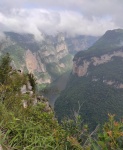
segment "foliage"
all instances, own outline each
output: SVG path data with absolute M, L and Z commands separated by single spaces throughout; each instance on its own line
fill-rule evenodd
M 62 72 L 61 71 L 57 63 L 53 62 L 55 63 L 46 64 L 48 65 L 46 66 L 48 71 L 49 71 L 49 73 L 54 79 L 60 76 Z
M 72 56 L 73 55 L 69 54 L 65 56 L 59 60 L 59 63 L 53 62 L 49 64 L 46 65 L 47 69 L 49 73 L 53 78 L 53 79 L 57 79 L 58 78 L 63 74 L 71 70 L 72 68 Z M 62 68 L 60 65 L 61 63 L 63 66 Z
M 35 93 L 36 91 L 36 79 L 32 73 L 28 73 L 29 83 L 31 84 L 33 92 Z
M 123 122 L 122 120 L 120 121 L 119 122 L 114 119 L 114 116 L 116 115 L 113 115 L 109 114 L 109 121 L 105 123 L 103 127 L 102 132 L 99 132 L 97 137 L 90 142 L 92 142 L 92 146 L 97 148 L 95 149 L 97 150 L 122 150 L 123 148 Z
M 63 138 L 65 138 L 64 133 L 60 128 L 57 122 L 58 121 L 53 120 L 53 114 L 51 113 L 49 114 L 44 111 L 45 110 L 45 106 L 41 104 L 38 104 L 37 106 L 30 108 L 27 109 L 29 110 L 22 110 L 25 112 L 20 112 L 24 115 L 23 116 L 19 115 L 20 116 L 15 117 L 15 114 L 12 113 L 12 119 L 7 121 L 6 124 L 1 124 L 2 131 L 6 130 L 8 130 L 4 133 L 7 134 L 5 141 L 3 141 L 3 145 L 5 145 L 5 144 L 13 148 L 14 149 L 23 149 L 27 150 L 34 149 L 38 150 L 42 149 L 47 150 L 47 149 L 51 150 L 55 148 L 59 150 L 60 149 L 62 150 L 63 145 L 66 139 Z M 10 113 L 9 111 L 9 113 L 8 116 Z
M 70 54 L 67 55 L 61 59 L 60 58 L 60 63 L 63 63 L 65 66 L 65 68 L 63 68 L 64 72 L 67 71 L 71 70 L 72 66 L 72 62 L 73 56 Z
M 58 118 L 60 120 L 66 116 L 73 118 L 73 110 L 77 110 L 78 106 L 77 105 L 78 101 L 83 105 L 80 111 L 80 115 L 81 115 L 85 123 L 89 124 L 89 127 L 93 129 L 98 124 L 103 124 L 108 119 L 107 115 L 108 113 L 115 114 L 117 119 L 122 117 L 123 115 L 123 100 L 122 102 L 123 96 L 123 88 L 118 88 L 120 87 L 118 86 L 123 84 L 123 66 L 122 68 L 123 61 L 122 57 L 116 56 L 111 58 L 111 60 L 101 64 L 95 66 L 92 61 L 93 57 L 98 57 L 100 61 L 100 57 L 104 54 L 115 53 L 117 54 L 117 51 L 123 52 L 123 48 L 121 46 L 121 42 L 123 39 L 123 30 L 115 30 L 113 31 L 109 31 L 103 36 L 90 48 L 86 51 L 77 53 L 74 59 L 75 61 L 76 59 L 76 65 L 81 68 L 83 62 L 85 58 L 85 60 L 90 62 L 90 64 L 87 70 L 87 74 L 86 75 L 82 77 L 78 77 L 76 74 L 74 75 L 71 74 L 69 81 L 64 91 L 62 91 L 60 95 L 57 99 L 55 103 L 55 109 L 56 115 Z M 108 81 L 113 82 L 112 85 L 109 85 Z M 112 47 L 113 44 L 113 49 Z
M 75 120 L 71 119 L 66 119 L 62 120 L 61 124 L 63 128 L 67 133 L 69 136 L 69 137 L 73 137 L 78 140 L 76 141 L 81 144 L 82 146 L 83 144 L 83 148 L 87 146 L 90 146 L 85 143 L 89 136 L 88 131 L 88 126 L 83 124 L 81 117 L 82 116 L 77 115 L 74 119 Z
M 109 53 L 113 51 L 114 50 L 120 49 L 122 46 L 123 33 L 123 29 L 115 29 L 117 30 L 108 31 L 97 41 L 86 51 L 81 51 L 76 54 L 74 58 L 75 59 L 82 57 L 86 58 L 95 57 L 93 56 L 98 56 L 98 57 L 106 53 Z
M 12 67 L 10 66 L 11 58 L 9 56 L 8 52 L 4 58 L 3 56 L 0 64 L 0 83 L 2 84 L 6 84 L 7 80 L 9 76 L 10 71 L 11 73 Z
M 29 81 L 34 79 L 34 77 L 25 74 L 20 73 L 15 70 L 12 70 L 11 66 L 10 65 L 10 58 L 8 54 L 6 56 L 2 58 L 1 62 L 1 66 L 5 66 L 4 67 L 0 67 L 0 77 L 4 77 L 5 78 L 1 79 L 0 92 L 0 144 L 3 148 L 7 149 L 20 150 L 34 150 L 32 149 L 39 150 L 61 150 L 65 149 L 70 150 L 72 149 L 79 150 L 81 146 L 77 141 L 77 139 L 73 137 L 69 137 L 69 134 L 59 125 L 57 121 L 54 117 L 54 114 L 52 110 L 47 108 L 47 103 L 43 102 L 39 102 L 35 105 L 33 105 L 33 102 L 35 98 L 35 92 L 32 96 L 28 92 L 24 94 L 20 92 L 22 86 L 27 84 Z M 23 101 L 27 101 L 28 106 L 25 109 L 23 106 Z M 3 70 L 6 69 L 8 70 Z
M 32 102 L 34 99 L 35 94 L 31 95 L 27 93 L 24 94 L 20 92 L 21 87 L 30 81 L 29 76 L 25 74 L 21 74 L 14 70 L 10 66 L 10 58 L 8 54 L 2 58 L 0 65 L 1 65 L 0 70 L 0 77 L 4 77 L 0 81 L 0 123 L 0 146 L 2 146 L 3 150 L 9 149 L 12 150 L 105 150 L 123 150 L 123 122 L 122 120 L 118 122 L 114 120 L 114 115 L 109 115 L 109 121 L 105 123 L 102 130 L 98 130 L 96 129 L 90 133 L 88 131 L 88 126 L 83 124 L 83 122 L 79 114 L 81 107 L 79 107 L 79 111 L 74 114 L 74 119 L 64 119 L 60 125 L 56 119 L 52 110 L 47 109 L 47 106 L 45 102 L 46 100 L 39 102 L 35 105 L 32 105 Z M 29 102 L 27 108 L 23 108 L 23 99 Z M 32 81 L 32 74 L 31 79 Z
M 13 43 L 17 43 L 20 48 L 24 50 L 25 49 L 30 49 L 34 52 L 40 49 L 39 44 L 40 43 L 36 41 L 34 35 L 32 34 L 22 34 L 11 32 L 5 32 L 6 35 L 13 41 L 15 42 Z
M 55 103 L 55 108 L 56 116 L 57 116 L 59 120 L 61 120 L 65 117 L 68 116 L 69 118 L 73 118 L 73 110 L 78 110 L 78 100 L 82 106 L 80 110 L 80 114 L 82 117 L 84 122 L 90 125 L 88 127 L 94 129 L 97 124 L 99 123 L 103 124 L 106 120 L 107 122 L 107 114 L 109 113 L 116 114 L 117 116 L 117 118 L 121 118 L 123 113 L 122 109 L 123 105 L 122 101 L 123 97 L 123 89 L 118 89 L 107 84 L 103 83 L 103 79 L 99 79 L 101 80 L 95 82 L 93 81 L 91 76 L 86 77 L 81 78 L 75 77 L 71 77 L 70 81 L 67 86 L 65 90 L 61 92 L 59 99 L 58 97 Z

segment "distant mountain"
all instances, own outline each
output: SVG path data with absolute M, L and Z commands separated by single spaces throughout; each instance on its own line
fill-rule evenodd
M 85 122 L 90 123 L 94 126 L 105 121 L 107 119 L 108 113 L 115 114 L 117 118 L 121 118 L 123 115 L 123 59 L 123 29 L 112 30 L 108 31 L 91 47 L 86 51 L 81 51 L 76 54 L 73 60 L 73 70 L 69 79 L 67 86 L 64 91 L 60 95 L 60 97 L 56 100 L 55 107 L 56 115 L 60 119 L 67 116 L 72 117 L 79 111 L 79 113 L 82 117 Z
M 49 84 L 52 82 L 64 73 L 72 68 L 72 64 L 71 64 L 73 57 L 72 52 L 73 54 L 73 49 L 71 52 L 69 45 L 67 41 L 69 38 L 68 36 L 66 41 L 66 36 L 66 35 L 62 33 L 59 33 L 55 36 L 48 35 L 44 34 L 42 36 L 42 40 L 37 41 L 34 36 L 35 35 L 29 34 L 23 34 L 11 32 L 5 32 L 5 36 L 4 38 L 0 40 L 0 54 L 10 53 L 11 56 L 13 60 L 12 65 L 15 68 L 21 70 L 25 72 L 31 72 L 37 77 L 37 81 L 41 88 L 42 88 L 44 84 Z M 78 48 L 80 43 L 82 42 L 78 42 L 75 47 L 75 52 L 77 46 Z M 74 38 L 73 41 L 76 39 L 76 40 L 78 39 Z M 93 36 L 92 40 L 93 38 L 96 39 Z M 93 44 L 93 39 L 92 41 Z M 71 45 L 72 47 L 72 42 Z
M 70 52 L 70 53 L 75 54 L 80 51 L 86 50 L 96 42 L 99 38 L 99 37 L 90 36 L 80 35 L 81 36 L 71 37 L 66 37 L 66 41 L 68 46 L 68 48 Z

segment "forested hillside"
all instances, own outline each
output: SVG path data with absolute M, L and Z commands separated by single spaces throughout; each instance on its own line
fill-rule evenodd
M 71 74 L 69 82 L 65 90 L 61 93 L 60 97 L 56 100 L 55 107 L 56 115 L 60 120 L 66 116 L 73 118 L 73 114 L 77 112 L 79 108 L 79 113 L 82 117 L 84 121 L 89 124 L 94 127 L 98 124 L 103 123 L 107 120 L 107 113 L 116 114 L 116 119 L 122 118 L 123 114 L 123 66 L 123 49 L 122 45 L 123 39 L 123 29 L 118 29 L 116 30 L 108 31 L 91 47 L 86 51 L 82 52 L 78 52 L 75 56 L 73 60 L 73 70 Z
M 114 119 L 114 115 L 109 115 L 109 122 L 105 123 L 102 131 L 98 125 L 93 132 L 89 132 L 88 126 L 84 124 L 80 116 L 76 114 L 74 120 L 64 119 L 60 125 L 54 115 L 53 111 L 50 107 L 47 100 L 43 97 L 36 94 L 35 83 L 35 77 L 31 74 L 25 74 L 20 72 L 20 70 L 16 70 L 11 67 L 11 59 L 8 54 L 1 58 L 0 65 L 0 150 L 66 150 L 99 150 L 110 149 L 114 150 L 119 149 L 123 149 L 122 141 L 123 131 L 123 121 L 117 122 Z
M 50 107 L 47 100 L 43 97 L 36 94 L 35 87 L 35 77 L 31 74 L 24 74 L 17 70 L 13 70 L 11 66 L 11 59 L 8 54 L 1 58 L 0 67 L 0 150 L 33 150 L 31 149 L 40 150 L 62 150 L 66 148 L 69 149 L 79 149 L 80 145 L 77 141 L 77 137 L 69 137 L 69 133 L 66 132 L 62 126 L 60 126 L 54 116 L 53 110 Z
M 39 90 L 45 87 L 46 85 L 51 83 L 63 74 L 72 69 L 72 63 L 73 54 L 74 54 L 78 51 L 87 49 L 90 46 L 98 39 L 98 37 L 90 36 L 79 36 L 72 38 L 73 37 L 69 37 L 64 33 L 59 33 L 55 35 L 48 35 L 44 33 L 42 33 L 42 39 L 36 39 L 34 35 L 33 34 L 23 33 L 7 32 L 3 32 L 4 36 L 0 37 L 1 38 L 0 43 L 0 55 L 4 54 L 9 53 L 13 60 L 12 63 L 15 68 L 18 69 L 22 70 L 24 72 L 33 73 L 37 79 Z M 70 47 L 74 47 L 73 49 Z

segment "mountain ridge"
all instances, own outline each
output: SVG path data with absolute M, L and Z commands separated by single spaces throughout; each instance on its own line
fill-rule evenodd
M 99 123 L 103 123 L 107 118 L 107 114 L 109 113 L 116 114 L 117 118 L 121 118 L 123 113 L 122 109 L 123 105 L 122 99 L 123 97 L 123 78 L 122 80 L 123 72 L 122 66 L 123 62 L 123 48 L 119 43 L 123 41 L 123 30 L 117 30 L 107 31 L 95 44 L 86 51 L 84 51 L 78 52 L 75 56 L 73 60 L 73 70 L 66 88 L 61 94 L 59 98 L 56 100 L 55 107 L 56 115 L 58 116 L 59 120 L 67 116 L 69 117 L 73 117 L 74 113 L 78 111 L 79 108 L 78 103 L 82 106 L 80 110 L 80 114 L 83 118 L 85 122 L 90 123 L 88 124 L 92 123 L 92 126 L 96 126 Z M 107 40 L 105 37 L 112 37 L 112 39 Z M 117 35 L 113 37 L 112 36 L 112 34 L 116 34 Z M 112 45 L 115 45 L 112 50 Z M 105 47 L 104 43 L 106 43 L 107 44 Z M 107 43 L 110 43 L 109 46 Z M 102 43 L 99 42 L 102 41 Z M 99 45 L 97 44 L 100 43 Z
M 81 37 L 77 38 L 79 39 L 74 38 L 73 41 L 75 40 L 79 42 L 78 43 L 74 45 L 75 50 L 70 51 L 70 46 L 68 46 L 73 44 L 69 39 L 69 44 L 67 43 L 68 37 L 63 33 L 59 33 L 55 36 L 43 34 L 42 36 L 42 40 L 36 41 L 34 35 L 32 34 L 25 34 L 10 32 L 3 32 L 5 33 L 5 37 L 1 39 L 0 44 L 0 55 L 7 53 L 9 53 L 14 61 L 12 63 L 15 68 L 23 71 L 24 72 L 30 72 L 34 74 L 36 76 L 39 87 L 39 89 L 46 85 L 51 83 L 52 82 L 64 73 L 72 68 L 72 64 L 71 64 L 73 56 L 73 51 L 76 52 L 76 47 L 80 46 L 85 36 Z M 89 46 L 91 44 L 87 42 L 85 42 L 84 48 Z M 92 44 L 97 38 L 98 37 L 93 37 Z

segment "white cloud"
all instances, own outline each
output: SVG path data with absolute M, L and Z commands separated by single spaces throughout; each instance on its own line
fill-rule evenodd
M 123 7 L 123 1 L 119 0 L 84 0 L 49 0 L 21 0 L 23 1 L 14 0 L 10 2 L 10 0 L 1 0 L 0 3 L 0 30 L 3 31 L 26 32 L 30 33 L 34 33 L 37 38 L 41 38 L 41 32 L 45 32 L 49 34 L 53 34 L 57 33 L 57 31 L 67 32 L 72 35 L 77 34 L 98 35 L 102 35 L 105 31 L 110 29 L 119 28 L 123 26 L 123 22 L 121 16 L 123 12 L 122 5 Z

